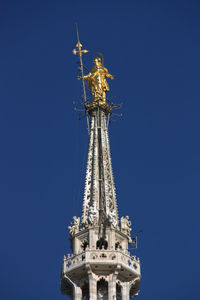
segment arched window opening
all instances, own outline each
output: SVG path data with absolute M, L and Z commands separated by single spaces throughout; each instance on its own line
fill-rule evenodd
M 118 284 L 116 284 L 116 300 L 122 300 L 121 286 Z
M 100 279 L 102 280 L 98 281 L 97 286 L 97 300 L 108 300 L 108 284 L 104 279 Z

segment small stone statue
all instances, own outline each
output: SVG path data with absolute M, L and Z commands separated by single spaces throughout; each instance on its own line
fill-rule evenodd
M 108 214 L 108 219 L 111 224 L 115 227 L 117 226 L 116 214 L 114 210 L 113 211 L 109 211 Z
M 121 231 L 129 236 L 130 236 L 130 231 L 132 230 L 131 227 L 131 221 L 130 221 L 128 216 L 124 217 L 121 217 Z
M 93 225 L 96 225 L 97 219 L 97 214 L 98 212 L 95 205 L 94 206 L 90 206 L 89 210 L 89 214 L 88 219 L 89 219 L 89 223 Z
M 68 226 L 68 228 L 70 232 L 71 235 L 73 235 L 77 233 L 78 231 L 79 233 L 79 228 L 80 220 L 79 216 L 78 218 L 75 216 L 73 216 L 73 221 L 71 222 L 71 226 Z

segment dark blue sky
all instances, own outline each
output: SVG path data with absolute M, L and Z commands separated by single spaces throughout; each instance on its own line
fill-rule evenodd
M 200 243 L 199 238 L 200 184 L 200 70 L 200 2 L 191 0 L 149 1 L 145 0 L 119 1 L 80 1 L 21 0 L 15 1 L 1 1 L 0 8 L 0 131 L 0 197 L 1 201 L 0 220 L 1 236 L 0 259 L 1 263 L 0 282 L 0 298 L 7 300 L 15 299 L 24 300 L 64 299 L 59 290 L 59 279 L 62 257 L 69 252 L 69 245 L 67 228 L 73 215 L 80 215 L 82 202 L 88 140 L 85 120 L 78 121 L 71 102 L 80 100 L 81 84 L 76 80 L 77 58 L 71 54 L 76 41 L 74 21 L 78 21 L 82 43 L 90 52 L 84 56 L 85 66 L 91 67 L 93 53 L 100 50 L 104 55 L 105 65 L 116 78 L 110 83 L 111 93 L 117 103 L 123 102 L 123 118 L 110 124 L 110 139 L 113 165 L 120 216 L 129 214 L 136 232 L 144 228 L 144 233 L 140 236 L 137 254 L 141 257 L 142 269 L 141 291 L 138 299 L 170 300 L 200 299 L 199 278 L 199 261 Z

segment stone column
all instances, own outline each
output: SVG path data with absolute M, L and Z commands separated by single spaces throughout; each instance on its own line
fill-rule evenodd
M 82 300 L 82 290 L 80 286 L 74 285 L 74 287 L 73 300 Z
M 122 300 L 129 300 L 130 299 L 129 296 L 129 283 L 128 282 L 124 282 L 122 285 L 122 290 L 121 288 L 122 296 Z
M 108 240 L 108 249 L 111 250 L 115 250 L 115 230 L 111 228 L 107 228 Z
M 96 236 L 95 231 L 92 227 L 90 230 L 89 228 L 89 248 L 93 250 L 96 250 Z
M 79 253 L 80 246 L 80 242 L 78 238 L 76 237 L 77 236 L 73 237 L 73 254 L 76 255 Z
M 116 300 L 116 282 L 117 274 L 115 273 L 113 274 L 111 274 L 108 282 L 108 300 Z
M 92 274 L 89 274 L 89 299 L 92 300 L 97 300 L 97 281 L 93 276 Z

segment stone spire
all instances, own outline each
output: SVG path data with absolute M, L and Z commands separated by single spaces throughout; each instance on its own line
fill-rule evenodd
M 131 222 L 128 216 L 121 218 L 121 224 L 119 224 L 114 182 L 111 161 L 108 133 L 108 117 L 111 112 L 111 107 L 107 102 L 105 93 L 109 91 L 109 87 L 106 78 L 114 79 L 113 77 L 103 65 L 103 61 L 99 57 L 95 57 L 93 66 L 90 72 L 84 76 L 83 71 L 82 58 L 80 61 L 81 69 L 81 77 L 83 85 L 83 89 L 85 92 L 85 80 L 88 80 L 88 89 L 91 91 L 93 99 L 89 104 L 84 97 L 84 102 L 86 113 L 90 121 L 90 136 L 84 195 L 82 214 L 81 220 L 75 216 L 69 227 L 72 254 L 64 255 L 61 277 L 61 292 L 75 300 L 114 300 L 127 300 L 138 294 L 140 281 L 140 260 L 135 256 L 131 256 L 127 245 L 132 242 L 131 235 Z M 72 50 L 81 57 L 83 52 L 82 47 L 78 39 L 77 49 Z
M 112 168 L 109 144 L 108 131 L 107 116 L 103 108 L 99 106 L 90 113 L 91 124 L 87 168 L 86 174 L 85 189 L 81 223 L 82 221 L 82 227 L 86 227 L 89 225 L 106 224 L 118 228 L 118 214 Z

